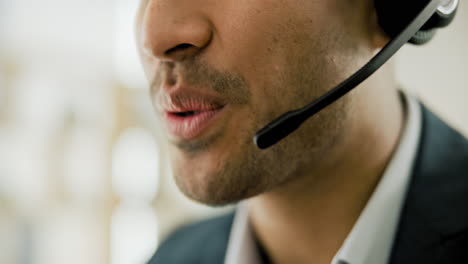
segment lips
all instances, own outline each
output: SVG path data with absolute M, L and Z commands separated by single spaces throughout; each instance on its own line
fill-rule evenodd
M 200 136 L 212 126 L 221 115 L 226 104 L 219 98 L 209 95 L 185 91 L 180 91 L 176 93 L 161 95 L 159 104 L 163 113 L 163 118 L 165 122 L 168 133 L 173 137 L 177 139 L 188 140 L 194 139 Z

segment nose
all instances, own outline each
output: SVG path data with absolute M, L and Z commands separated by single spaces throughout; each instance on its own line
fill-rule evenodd
M 188 59 L 195 56 L 208 46 L 211 41 L 212 35 L 212 28 L 208 19 L 196 11 L 195 1 L 153 0 L 155 1 L 149 1 L 143 12 L 143 17 L 140 32 L 143 54 L 164 61 L 180 61 Z

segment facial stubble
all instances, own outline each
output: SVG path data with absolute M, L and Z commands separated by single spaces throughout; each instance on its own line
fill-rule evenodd
M 179 188 L 191 199 L 213 206 L 229 204 L 269 191 L 301 175 L 306 170 L 320 163 L 330 149 L 341 141 L 340 133 L 345 117 L 346 99 L 335 104 L 304 124 L 303 127 L 276 145 L 267 150 L 258 150 L 251 140 L 256 131 L 283 112 L 302 106 L 310 100 L 325 92 L 324 76 L 329 75 L 332 70 L 322 66 L 335 67 L 328 61 L 311 61 L 309 55 L 291 59 L 288 71 L 277 77 L 278 82 L 265 89 L 272 94 L 266 95 L 271 110 L 267 113 L 258 113 L 251 104 L 251 88 L 241 74 L 216 70 L 205 64 L 195 60 L 188 64 L 183 64 L 178 71 L 187 83 L 202 87 L 209 87 L 231 103 L 241 107 L 249 107 L 254 110 L 242 119 L 243 124 L 233 124 L 225 123 L 218 133 L 200 140 L 173 144 L 173 155 L 179 157 L 173 159 L 174 177 Z M 217 155 L 220 150 L 217 148 L 223 141 L 230 140 L 227 136 L 228 132 L 235 135 L 238 142 L 230 149 L 224 150 L 224 158 L 216 164 L 198 164 L 201 156 Z M 187 171 L 184 167 L 188 164 L 197 164 L 197 170 Z M 280 93 L 287 91 L 286 96 Z M 209 171 L 208 167 L 216 167 Z M 234 133 L 228 129 L 235 129 Z

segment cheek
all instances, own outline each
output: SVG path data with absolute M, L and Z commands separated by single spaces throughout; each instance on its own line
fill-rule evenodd
M 291 8 L 291 4 L 281 8 L 278 3 L 294 1 L 268 1 L 264 0 L 250 1 L 239 0 L 243 3 L 225 7 L 228 12 L 218 12 L 224 15 L 213 18 L 217 32 L 213 42 L 212 53 L 207 52 L 207 56 L 214 56 L 209 61 L 216 61 L 217 67 L 229 69 L 240 73 L 248 82 L 251 88 L 252 98 L 251 106 L 256 108 L 257 115 L 268 111 L 278 113 L 284 110 L 288 110 L 287 106 L 291 104 L 291 100 L 287 98 L 294 96 L 291 92 L 292 87 L 288 87 L 291 81 L 291 75 L 298 74 L 293 72 L 294 64 L 301 60 L 304 55 L 313 56 L 314 50 L 310 40 L 319 38 L 320 24 L 324 22 L 321 18 L 313 18 L 312 12 L 299 11 L 297 7 Z M 279 110 L 272 109 L 270 105 L 275 105 Z M 271 117 L 274 113 L 267 113 L 266 116 Z
M 217 12 L 212 18 L 216 32 L 213 43 L 214 46 L 212 54 L 216 54 L 218 63 L 221 63 L 229 69 L 254 75 L 264 75 L 264 69 L 273 65 L 280 46 L 284 46 L 278 41 L 289 38 L 284 34 L 284 30 L 280 30 L 282 24 L 281 15 L 272 3 L 278 1 L 252 0 L 237 0 L 235 1 L 227 1 L 228 3 L 222 5 L 225 11 Z

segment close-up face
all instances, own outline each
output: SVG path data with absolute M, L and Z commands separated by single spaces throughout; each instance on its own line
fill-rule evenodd
M 374 19 L 372 1 L 361 0 L 143 0 L 138 14 L 136 35 L 139 51 L 146 75 L 151 86 L 151 96 L 157 114 L 164 127 L 169 142 L 173 171 L 178 186 L 185 194 L 193 199 L 207 204 L 218 205 L 235 202 L 270 190 L 305 173 L 312 174 L 322 166 L 326 166 L 323 157 L 331 164 L 339 154 L 338 144 L 344 140 L 345 130 L 352 124 L 353 94 L 347 96 L 305 123 L 300 129 L 269 149 L 261 150 L 254 145 L 252 138 L 259 129 L 284 112 L 301 107 L 334 87 L 366 62 L 374 52 L 369 20 Z

